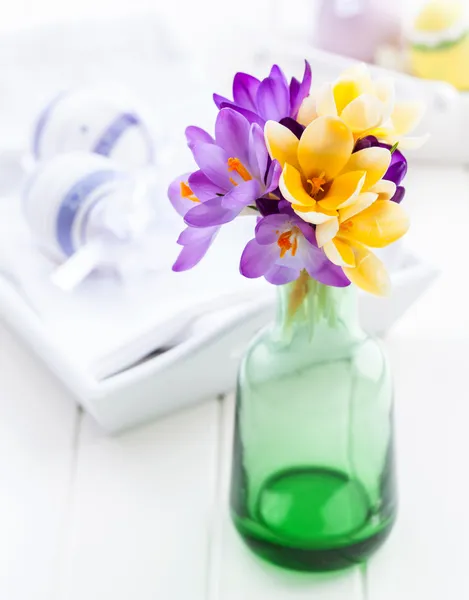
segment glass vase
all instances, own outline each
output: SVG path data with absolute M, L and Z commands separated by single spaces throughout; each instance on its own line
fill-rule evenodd
M 277 320 L 253 340 L 241 365 L 238 385 L 231 492 L 231 512 L 235 527 L 252 550 L 268 561 L 286 568 L 305 571 L 326 571 L 345 568 L 363 561 L 382 544 L 393 526 L 396 510 L 393 441 L 393 391 L 388 362 L 378 341 L 364 333 L 358 322 L 357 300 L 355 287 L 335 288 L 322 285 L 303 273 L 297 281 L 279 288 Z

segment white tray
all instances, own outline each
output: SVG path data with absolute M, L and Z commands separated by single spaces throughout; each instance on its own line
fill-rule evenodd
M 99 381 L 80 369 L 64 355 L 63 350 L 54 344 L 45 326 L 13 285 L 0 277 L 0 316 L 37 354 L 51 371 L 64 383 L 84 409 L 88 411 L 105 430 L 115 432 L 233 389 L 240 358 L 248 342 L 257 331 L 272 320 L 274 311 L 274 295 L 261 301 L 247 302 L 234 308 L 213 313 L 196 321 L 187 340 L 167 352 L 148 356 L 138 364 L 106 379 Z M 405 311 L 427 288 L 437 275 L 436 271 L 413 256 L 403 254 L 400 268 L 392 274 L 393 292 L 389 298 L 380 299 L 364 294 L 360 294 L 360 314 L 363 325 L 370 332 L 380 334 L 388 330 Z

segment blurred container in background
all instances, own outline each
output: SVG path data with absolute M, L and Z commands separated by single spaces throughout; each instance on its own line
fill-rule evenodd
M 402 22 L 402 0 L 396 0 L 392 2 L 383 2 L 383 0 L 320 0 L 316 23 L 315 45 L 324 50 L 368 62 L 373 62 L 380 48 L 387 46 L 398 46 L 401 40 Z
M 421 78 L 440 80 L 450 83 L 460 90 L 469 90 L 469 38 L 468 11 L 466 3 L 459 0 L 432 0 L 423 6 L 417 16 L 409 33 L 409 47 L 410 69 L 413 74 Z

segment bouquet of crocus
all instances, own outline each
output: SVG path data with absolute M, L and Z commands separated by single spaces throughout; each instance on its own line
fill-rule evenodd
M 326 285 L 344 287 L 352 283 L 369 292 L 384 296 L 391 286 L 385 267 L 371 249 L 385 247 L 405 235 L 410 223 L 400 204 L 406 191 L 401 185 L 407 171 L 407 162 L 401 150 L 420 143 L 421 139 L 405 137 L 417 124 L 423 112 L 419 102 L 395 103 L 394 81 L 386 77 L 373 81 L 365 65 L 354 66 L 335 81 L 311 93 L 312 73 L 307 62 L 302 82 L 293 78 L 289 84 L 282 70 L 276 64 L 263 82 L 246 73 L 236 73 L 233 84 L 233 101 L 215 94 L 214 99 L 219 111 L 216 119 L 214 136 L 195 126 L 187 127 L 186 138 L 199 169 L 175 179 L 169 188 L 169 199 L 188 225 L 177 241 L 183 248 L 173 268 L 176 272 L 192 268 L 203 258 L 222 226 L 242 215 L 256 215 L 254 236 L 242 253 L 239 271 L 248 278 L 264 277 L 272 284 L 280 285 L 294 281 L 305 271 L 314 279 Z

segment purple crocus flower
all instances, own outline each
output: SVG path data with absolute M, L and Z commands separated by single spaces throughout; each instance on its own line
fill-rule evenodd
M 179 236 L 177 243 L 183 247 L 172 269 L 177 272 L 188 270 L 197 265 L 205 255 L 218 234 L 220 227 L 197 228 L 187 227 Z M 168 195 L 171 202 L 176 211 L 177 211 L 183 218 L 193 206 L 203 201 L 204 196 L 198 198 L 194 193 L 189 184 L 192 175 L 188 173 L 179 177 L 169 186 Z
M 397 149 L 395 149 L 392 155 L 391 163 L 383 179 L 391 181 L 395 183 L 397 187 L 395 195 L 390 199 L 398 204 L 402 201 L 405 195 L 405 188 L 401 184 L 407 173 L 407 161 L 403 154 Z M 354 150 L 354 152 L 372 147 L 382 147 L 391 150 L 392 147 L 388 144 L 379 142 L 377 138 L 373 136 L 368 136 L 357 141 Z
M 282 285 L 296 280 L 304 268 L 311 277 L 324 284 L 339 287 L 345 287 L 351 284 L 341 268 L 331 263 L 322 250 L 318 248 L 313 227 L 292 213 L 269 215 L 259 220 L 255 230 L 255 238 L 248 243 L 241 257 L 240 270 L 242 275 L 248 278 L 257 278 L 264 276 L 267 281 L 276 285 Z
M 188 186 L 199 201 L 185 214 L 185 222 L 191 227 L 209 227 L 218 226 L 232 221 L 249 206 L 256 207 L 256 200 L 265 197 L 276 200 L 272 193 L 277 190 L 282 169 L 279 163 L 270 159 L 265 142 L 262 128 L 256 123 L 251 123 L 241 114 L 230 108 L 224 108 L 219 112 L 216 122 L 214 139 L 202 129 L 191 127 L 186 131 L 189 145 L 200 170 L 192 174 L 188 180 Z
M 189 270 L 198 264 L 206 254 L 211 245 L 215 239 L 219 231 L 220 227 L 198 228 L 187 227 L 179 236 L 177 243 L 183 247 L 173 267 L 173 271 L 179 272 Z
M 304 79 L 300 82 L 294 77 L 289 84 L 282 70 L 277 65 L 273 66 L 268 77 L 261 81 L 251 75 L 244 73 L 237 73 L 234 78 L 233 85 L 233 101 L 214 93 L 214 101 L 219 109 L 230 107 L 244 115 L 250 123 L 257 123 L 263 127 L 268 120 L 280 121 L 284 118 L 289 117 L 296 119 L 303 100 L 310 94 L 312 78 L 311 69 L 309 63 L 305 61 Z

